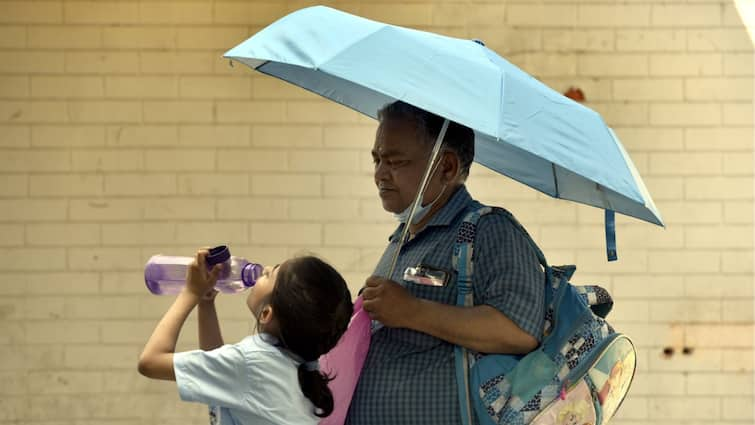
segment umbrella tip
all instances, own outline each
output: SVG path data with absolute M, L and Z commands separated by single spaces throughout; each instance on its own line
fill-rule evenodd
M 478 39 L 474 38 L 476 39 L 472 39 L 472 41 L 482 46 L 485 46 L 485 44 L 482 40 Z

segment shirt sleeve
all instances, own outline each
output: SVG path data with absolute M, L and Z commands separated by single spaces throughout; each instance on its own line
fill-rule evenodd
M 174 354 L 174 368 L 179 395 L 182 400 L 202 403 L 214 406 L 238 408 L 244 399 L 245 389 L 249 387 L 244 371 L 245 358 L 243 353 L 238 345 L 224 345 L 214 350 L 208 351 L 196 350 L 178 353 Z
M 494 213 L 480 217 L 475 238 L 474 267 L 475 303 L 493 306 L 527 333 L 541 342 L 544 322 L 545 306 L 545 275 L 534 250 L 526 237 L 505 217 Z

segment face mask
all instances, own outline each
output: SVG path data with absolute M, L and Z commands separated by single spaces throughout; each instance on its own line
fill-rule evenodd
M 413 219 L 412 223 L 415 224 L 421 221 L 425 217 L 432 207 L 440 198 L 443 194 L 448 184 L 446 184 L 435 199 L 425 206 L 419 205 L 416 210 Z M 400 223 L 407 223 L 413 202 L 413 201 L 407 207 L 407 208 L 400 213 L 393 213 L 394 218 Z

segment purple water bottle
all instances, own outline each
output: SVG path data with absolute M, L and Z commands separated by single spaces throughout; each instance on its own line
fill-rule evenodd
M 231 256 L 229 249 L 225 246 L 219 246 L 209 250 L 206 260 L 208 269 L 217 264 L 223 264 L 223 268 L 215 285 L 216 290 L 226 293 L 238 293 L 254 285 L 264 269 L 260 264 L 252 263 L 245 259 L 240 257 Z M 145 283 L 150 292 L 157 295 L 171 295 L 178 294 L 185 285 L 188 267 L 195 257 L 186 257 L 155 255 L 150 258 L 145 267 Z

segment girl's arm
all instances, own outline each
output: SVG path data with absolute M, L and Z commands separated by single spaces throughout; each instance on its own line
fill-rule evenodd
M 215 307 L 214 301 L 217 291 L 213 290 L 202 298 L 198 305 L 198 328 L 200 349 L 207 351 L 212 350 L 221 346 L 224 344 Z
M 193 263 L 189 266 L 187 276 L 187 284 L 158 324 L 147 342 L 139 359 L 138 368 L 139 372 L 145 376 L 156 379 L 175 380 L 175 375 L 173 367 L 173 355 L 180 330 L 189 314 L 201 299 L 202 295 L 208 292 L 214 285 L 221 267 L 217 264 L 209 273 L 205 267 L 207 251 L 199 251 Z

